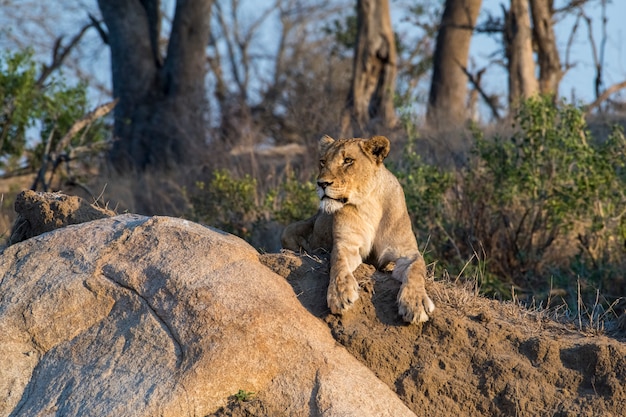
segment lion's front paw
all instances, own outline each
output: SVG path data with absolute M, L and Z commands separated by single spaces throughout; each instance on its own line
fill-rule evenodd
M 328 306 L 333 314 L 341 314 L 352 306 L 359 296 L 358 291 L 359 290 L 358 283 L 352 275 L 349 275 L 342 278 L 337 278 L 334 283 L 334 286 L 332 281 L 328 288 L 327 299 Z
M 414 323 L 425 322 L 429 320 L 429 316 L 435 309 L 435 305 L 423 289 L 419 290 L 413 289 L 403 285 L 398 295 L 399 314 L 402 316 L 403 320 L 409 323 Z

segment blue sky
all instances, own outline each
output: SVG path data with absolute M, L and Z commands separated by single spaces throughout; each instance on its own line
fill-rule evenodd
M 44 62 L 49 61 L 50 53 L 55 37 L 65 35 L 67 40 L 86 20 L 86 12 L 90 9 L 95 15 L 99 14 L 95 0 L 83 0 L 64 2 L 65 7 L 61 8 L 39 0 L 13 0 L 18 15 L 11 15 L 6 9 L 0 8 L 0 25 L 5 27 L 0 29 L 0 47 L 7 47 L 7 39 L 1 33 L 20 27 L 33 26 L 32 33 L 38 33 L 37 24 L 20 17 L 42 8 L 39 14 L 59 23 L 51 26 L 48 31 L 34 37 L 35 47 Z M 594 80 L 595 74 L 586 25 L 581 24 L 571 50 L 570 62 L 575 65 L 565 74 L 561 84 L 560 95 L 568 99 L 574 97 L 581 102 L 588 103 L 594 99 Z M 607 41 L 605 51 L 605 63 L 604 88 L 626 79 L 626 51 L 622 41 L 626 36 L 625 27 L 622 22 L 626 15 L 626 0 L 609 0 L 608 13 Z M 83 59 L 80 70 L 84 73 L 93 74 L 102 85 L 110 85 L 110 67 L 108 51 L 104 48 L 95 31 L 90 31 L 84 40 L 87 59 Z M 471 56 L 476 69 L 485 65 L 490 57 L 499 47 L 499 39 L 485 35 L 475 35 L 472 43 Z M 507 73 L 493 64 L 483 78 L 483 87 L 490 93 L 506 94 Z M 570 17 L 559 22 L 556 26 L 556 33 L 562 61 L 565 61 L 565 51 L 568 38 L 574 23 L 574 17 Z M 602 0 L 592 0 L 584 9 L 593 20 L 595 41 L 598 45 L 602 39 L 600 13 Z M 490 11 L 496 15 L 501 15 L 500 3 L 508 4 L 508 0 L 483 0 L 481 19 Z M 403 16 L 399 11 L 408 4 L 412 4 L 415 0 L 390 0 L 395 27 Z M 242 5 L 247 5 L 247 10 L 258 10 L 272 4 L 275 0 L 241 0 Z M 354 0 L 332 0 L 336 3 L 343 3 L 347 11 L 355 5 Z M 110 99 L 96 91 L 94 101 L 101 103 Z M 263 46 L 266 51 L 272 49 L 271 36 L 263 40 Z M 555 0 L 557 8 L 571 0 Z M 435 3 L 443 0 L 421 0 Z M 164 0 L 172 6 L 172 0 Z M 272 23 L 268 32 L 272 32 Z M 622 92 L 622 97 L 626 97 L 626 93 Z
M 565 75 L 562 80 L 559 93 L 561 97 L 571 100 L 573 95 L 578 102 L 589 103 L 595 99 L 594 87 L 595 71 L 592 56 L 592 50 L 589 42 L 587 25 L 581 22 L 573 42 L 570 54 L 570 63 L 574 65 Z M 614 84 L 626 80 L 626 52 L 624 40 L 626 40 L 626 27 L 624 23 L 626 16 L 626 0 L 613 0 L 607 4 L 607 40 L 605 49 L 604 68 L 604 89 Z M 471 54 L 477 62 L 484 62 L 489 55 L 497 49 L 496 42 L 484 35 L 479 35 L 474 37 L 471 50 Z M 567 48 L 567 42 L 575 22 L 575 17 L 571 16 L 555 24 L 555 29 L 561 61 L 565 63 L 565 52 Z M 602 37 L 601 14 L 600 0 L 596 0 L 585 7 L 586 14 L 592 18 L 594 39 L 599 48 Z M 485 87 L 491 91 L 498 91 L 506 88 L 507 82 L 506 72 L 495 69 L 488 71 L 488 76 Z M 481 16 L 485 16 L 488 10 L 499 14 L 501 0 L 483 0 Z M 567 2 L 556 0 L 556 7 L 561 6 Z M 622 98 L 626 96 L 623 92 Z

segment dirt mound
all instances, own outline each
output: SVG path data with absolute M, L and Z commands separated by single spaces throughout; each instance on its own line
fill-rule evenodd
M 548 319 L 540 313 L 523 309 L 511 303 L 503 303 L 482 298 L 463 288 L 440 282 L 429 282 L 427 288 L 438 307 L 430 321 L 422 325 L 404 325 L 398 316 L 395 301 L 400 286 L 390 275 L 374 271 L 372 267 L 361 265 L 355 274 L 362 287 L 360 299 L 349 313 L 341 317 L 330 315 L 326 305 L 326 290 L 328 283 L 328 266 L 327 260 L 287 253 L 262 255 L 262 262 L 289 281 L 303 305 L 328 324 L 334 337 L 383 381 L 418 415 L 437 416 L 465 415 L 478 416 L 622 416 L 626 405 L 626 346 L 624 339 L 587 335 Z
M 36 191 L 27 190 L 22 192 L 17 196 L 14 207 L 18 216 L 13 226 L 9 240 L 9 244 L 14 244 L 35 236 L 66 226 L 95 220 L 116 215 L 113 211 L 90 204 L 78 196 L 71 196 L 58 193 L 34 192 Z

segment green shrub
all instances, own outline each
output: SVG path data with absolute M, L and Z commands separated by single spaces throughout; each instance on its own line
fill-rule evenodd
M 226 170 L 215 170 L 209 183 L 202 181 L 196 182 L 195 188 L 190 194 L 190 201 L 193 207 L 192 219 L 199 221 L 242 237 L 247 237 L 250 232 L 250 224 L 254 222 L 258 216 L 257 181 L 249 175 L 245 175 L 242 179 L 236 179 Z
M 391 170 L 398 179 L 403 188 L 408 210 L 415 228 L 420 236 L 429 235 L 441 224 L 444 214 L 445 195 L 455 181 L 452 174 L 430 164 L 425 163 L 420 155 L 416 153 L 414 149 L 415 139 L 410 138 L 405 146 L 403 153 L 403 159 L 389 166 Z
M 32 58 L 32 53 L 27 52 L 11 54 L 6 53 L 0 56 L 0 101 L 3 110 L 0 114 L 0 168 L 13 167 L 23 154 L 26 144 L 26 130 L 33 125 L 42 114 L 42 97 L 36 82 L 36 65 Z
M 208 183 L 204 181 L 198 181 L 189 196 L 194 211 L 189 216 L 193 219 L 237 235 L 243 238 L 249 238 L 253 227 L 257 226 L 261 222 L 276 221 L 285 225 L 295 221 L 304 219 L 314 214 L 317 210 L 318 200 L 313 183 L 309 181 L 302 182 L 289 175 L 284 182 L 266 191 L 261 190 L 256 179 L 247 174 L 241 178 L 235 178 L 228 170 L 217 170 L 212 173 L 212 177 Z
M 455 217 L 463 223 L 454 225 L 464 233 L 457 235 L 461 247 L 466 242 L 480 242 L 485 248 L 491 271 L 520 285 L 532 288 L 546 286 L 552 275 L 567 276 L 562 283 L 576 281 L 576 275 L 571 273 L 574 266 L 595 265 L 602 259 L 605 263 L 615 261 L 623 255 L 624 230 L 625 182 L 626 142 L 620 129 L 616 129 L 606 141 L 594 140 L 589 133 L 582 111 L 571 105 L 554 105 L 549 98 L 533 98 L 524 103 L 515 118 L 516 132 L 510 137 L 496 137 L 488 141 L 478 129 L 474 129 L 475 145 L 474 156 L 464 177 L 461 215 Z
M 233 396 L 236 401 L 239 402 L 245 402 L 249 401 L 253 399 L 255 395 L 255 392 L 248 391 L 240 389 L 239 389 L 237 393 Z
M 292 175 L 288 175 L 285 181 L 276 188 L 269 190 L 264 201 L 272 219 L 284 225 L 311 217 L 316 213 L 319 203 L 319 199 L 316 193 L 316 185 L 311 181 L 302 182 Z
M 0 54 L 0 104 L 3 110 L 0 114 L 0 169 L 7 171 L 16 169 L 25 159 L 33 171 L 40 167 L 46 149 L 58 152 L 65 151 L 56 148 L 60 140 L 75 122 L 83 117 L 89 111 L 86 93 L 86 85 L 68 86 L 62 79 L 49 77 L 44 82 L 39 79 L 38 65 L 33 59 L 31 51 L 27 50 L 21 52 Z M 74 137 L 70 146 L 83 145 L 103 141 L 105 137 L 105 129 L 102 121 L 97 121 Z

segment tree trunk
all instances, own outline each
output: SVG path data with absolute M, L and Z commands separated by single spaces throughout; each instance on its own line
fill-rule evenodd
M 208 42 L 210 15 L 212 0 L 177 0 L 166 56 L 162 58 L 159 48 L 160 18 L 160 0 L 97 0 L 109 33 L 108 37 L 111 52 L 113 87 L 113 94 L 119 101 L 114 113 L 115 119 L 114 133 L 116 138 L 109 157 L 113 166 L 120 171 L 170 168 L 178 163 L 190 161 L 204 143 L 206 100 L 205 90 L 206 58 L 205 49 Z
M 453 128 L 462 126 L 468 117 L 467 104 L 467 85 L 468 79 L 466 72 L 470 43 L 474 27 L 481 5 L 482 0 L 446 0 L 440 27 L 437 35 L 436 46 L 433 61 L 433 72 L 427 114 L 428 125 L 433 128 Z
M 518 105 L 521 100 L 526 99 L 538 93 L 538 84 L 535 73 L 535 65 L 532 47 L 532 35 L 528 5 L 528 0 L 511 0 L 511 5 L 506 17 L 506 23 L 504 35 L 505 39 L 506 54 L 508 59 L 509 85 L 509 108 L 513 109 Z
M 559 86 L 562 76 L 561 65 L 554 32 L 553 11 L 553 0 L 530 0 L 533 23 L 533 33 L 537 49 L 538 63 L 540 71 L 539 80 L 539 91 L 543 94 L 548 94 L 557 95 Z
M 342 120 L 342 136 L 351 135 L 358 135 L 364 132 L 371 122 L 377 122 L 387 127 L 392 127 L 396 121 L 393 99 L 395 91 L 397 68 L 397 55 L 394 35 L 391 24 L 389 5 L 389 0 L 357 0 L 357 20 L 358 30 L 353 69 L 353 75 L 351 88 Z

